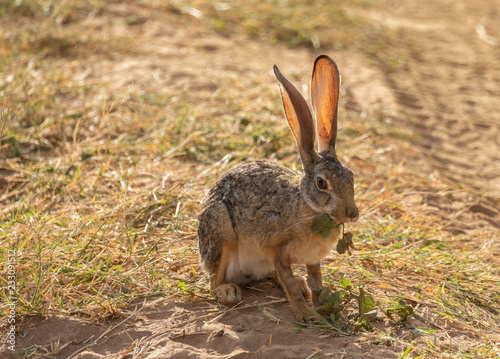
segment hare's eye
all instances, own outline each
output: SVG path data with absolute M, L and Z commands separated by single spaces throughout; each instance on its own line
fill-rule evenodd
M 327 183 L 323 178 L 319 177 L 317 179 L 317 186 L 318 188 L 323 190 L 327 189 Z

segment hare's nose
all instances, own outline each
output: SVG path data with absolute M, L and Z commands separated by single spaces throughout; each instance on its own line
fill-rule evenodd
M 346 216 L 351 219 L 352 222 L 356 221 L 358 219 L 359 215 L 359 211 L 357 207 L 358 206 L 351 206 L 346 208 Z

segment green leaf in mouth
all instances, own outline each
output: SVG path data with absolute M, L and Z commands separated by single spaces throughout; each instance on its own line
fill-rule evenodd
M 354 248 L 352 238 L 353 238 L 353 234 L 349 232 L 344 234 L 344 224 L 340 222 L 336 222 L 332 221 L 328 215 L 324 214 L 316 218 L 311 227 L 311 230 L 321 234 L 323 238 L 327 238 L 331 235 L 331 231 L 334 230 L 339 233 L 342 225 L 342 237 L 337 244 L 336 249 L 339 254 L 343 254 L 347 251 L 350 256 L 350 248 Z
M 323 238 L 327 238 L 331 235 L 331 231 L 334 230 L 340 233 L 340 226 L 343 224 L 339 222 L 333 222 L 330 218 L 330 217 L 326 215 L 323 215 L 316 218 L 311 227 L 311 231 L 319 233 L 321 234 Z

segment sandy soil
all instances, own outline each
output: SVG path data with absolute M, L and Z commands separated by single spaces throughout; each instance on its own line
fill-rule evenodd
M 419 144 L 428 156 L 427 166 L 454 181 L 463 183 L 487 195 L 472 197 L 458 193 L 447 199 L 428 197 L 429 204 L 443 209 L 444 217 L 450 231 L 458 233 L 480 228 L 496 232 L 500 227 L 500 64 L 500 2 L 493 0 L 443 0 L 439 2 L 424 0 L 417 2 L 389 1 L 386 11 L 365 14 L 383 25 L 397 30 L 392 47 L 417 45 L 420 50 L 400 65 L 404 70 L 383 73 L 353 49 L 333 54 L 343 74 L 343 86 L 354 97 L 357 106 L 371 113 L 383 106 L 398 114 L 397 118 L 416 127 L 421 138 Z M 119 353 L 119 358 L 290 358 L 328 355 L 337 359 L 347 354 L 351 358 L 392 358 L 401 354 L 401 348 L 373 344 L 364 337 L 335 337 L 330 333 L 304 330 L 299 336 L 283 292 L 270 283 L 265 282 L 252 289 L 245 290 L 242 309 L 221 312 L 216 303 L 159 298 L 137 303 L 123 312 L 124 316 L 104 324 L 92 324 L 80 318 L 55 315 L 44 318 L 29 318 L 21 325 L 30 343 L 18 337 L 18 346 L 54 344 L 47 352 L 59 352 L 60 358 L 109 358 Z M 221 83 L 230 83 L 269 74 L 274 63 L 284 65 L 291 78 L 307 80 L 315 53 L 308 50 L 276 47 L 257 41 L 248 42 L 243 35 L 223 36 L 204 32 L 193 23 L 181 26 L 174 15 L 131 8 L 127 5 L 113 4 L 111 15 L 119 19 L 142 10 L 145 22 L 131 27 L 116 21 L 112 31 L 126 32 L 137 40 L 137 45 L 146 48 L 151 54 L 93 62 L 92 58 L 74 65 L 75 76 L 84 76 L 98 83 L 106 84 L 111 91 L 148 89 L 168 93 L 179 91 L 192 91 L 199 100 L 208 99 Z M 256 301 L 282 319 L 278 323 L 254 307 L 243 309 Z M 465 335 L 457 330 L 453 340 L 465 340 Z M 93 21 L 106 23 L 109 19 L 96 17 Z
M 482 1 L 474 2 L 445 0 L 437 2 L 393 4 L 389 11 L 373 15 L 384 25 L 397 29 L 398 37 L 393 39 L 393 47 L 417 45 L 420 51 L 404 64 L 405 72 L 385 72 L 386 83 L 395 97 L 399 114 L 417 128 L 421 137 L 418 145 L 423 147 L 432 167 L 451 180 L 460 183 L 465 183 L 472 188 L 485 192 L 486 196 L 469 204 L 470 199 L 457 197 L 451 199 L 458 204 L 451 214 L 453 218 L 449 225 L 450 229 L 459 232 L 481 226 L 500 229 L 500 175 L 500 103 L 498 99 L 500 76 L 500 63 L 496 60 L 500 54 L 500 24 L 493 20 L 500 12 L 500 5 L 492 1 Z M 429 203 L 440 207 L 432 197 Z M 460 215 L 455 211 L 460 208 Z
M 243 292 L 245 299 L 238 310 L 229 310 L 207 303 L 166 300 L 162 298 L 146 303 L 138 303 L 137 308 L 144 308 L 132 317 L 113 320 L 106 325 L 98 326 L 84 322 L 78 318 L 55 315 L 45 320 L 39 319 L 33 320 L 27 327 L 32 338 L 29 343 L 37 343 L 60 342 L 60 346 L 71 343 L 60 351 L 60 357 L 89 358 L 109 358 L 112 354 L 121 353 L 118 357 L 123 358 L 142 357 L 140 353 L 142 348 L 147 354 L 143 357 L 150 358 L 297 358 L 307 357 L 312 354 L 323 355 L 330 353 L 336 358 L 348 353 L 350 358 L 386 358 L 395 357 L 396 353 L 394 348 L 367 342 L 360 338 L 343 336 L 335 337 L 335 333 L 328 333 L 315 330 L 304 330 L 298 335 L 296 325 L 292 323 L 294 317 L 280 289 L 271 282 L 263 282 Z M 260 302 L 263 310 L 280 318 L 279 323 L 255 309 L 255 301 Z M 89 345 L 106 331 L 117 326 L 95 345 Z M 72 344 L 72 341 L 90 338 L 86 344 Z M 131 345 L 136 340 L 137 344 Z

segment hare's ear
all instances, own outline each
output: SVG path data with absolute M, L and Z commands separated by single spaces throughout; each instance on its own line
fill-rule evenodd
M 341 79 L 335 62 L 326 55 L 320 55 L 315 62 L 312 76 L 311 89 L 311 101 L 316 121 L 318 140 L 318 148 L 319 152 L 331 150 L 335 150 L 335 145 L 337 133 L 337 114 L 340 85 Z
M 275 64 L 274 69 L 275 75 L 279 82 L 282 101 L 285 115 L 296 141 L 299 152 L 304 168 L 309 168 L 314 160 L 315 152 L 314 147 L 315 135 L 313 119 L 311 112 L 304 98 L 300 93 L 281 73 Z

